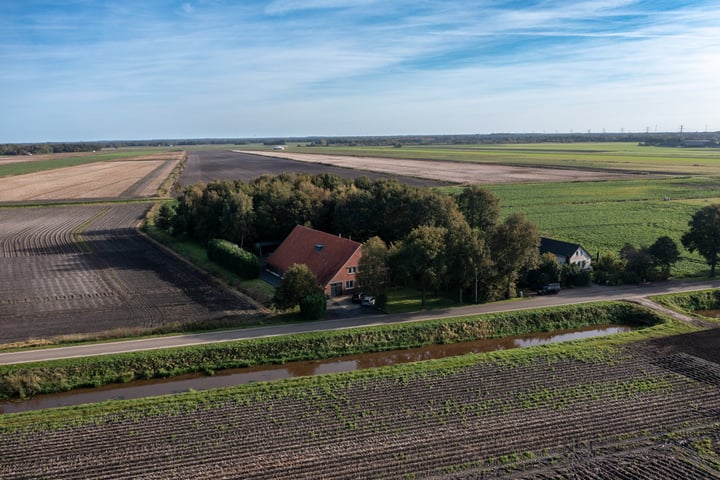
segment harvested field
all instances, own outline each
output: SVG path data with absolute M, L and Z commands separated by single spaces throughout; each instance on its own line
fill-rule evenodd
M 257 312 L 251 304 L 217 285 L 214 281 L 147 241 L 134 230 L 150 206 L 146 204 L 93 205 L 23 208 L 0 208 L 0 254 L 2 265 L 0 272 L 0 343 L 5 343 L 75 334 L 95 334 L 108 331 L 132 331 L 175 324 L 223 322 L 233 318 L 242 318 Z
M 720 478 L 720 424 L 720 366 L 681 351 L 661 355 L 651 343 L 638 342 L 614 349 L 605 359 L 564 355 L 562 345 L 542 350 L 545 355 L 505 355 L 464 357 L 461 364 L 444 361 L 433 362 L 433 368 L 407 366 L 384 369 L 382 374 L 324 376 L 309 382 L 290 381 L 251 385 L 213 395 L 185 394 L 160 406 L 158 400 L 132 403 L 104 413 L 80 409 L 68 411 L 69 419 L 55 423 L 48 415 L 46 427 L 33 416 L 9 415 L 1 429 L 0 476 L 10 479 L 36 476 L 73 478 L 198 478 L 291 479 L 428 478 L 437 480 L 495 478 L 699 479 Z
M 401 176 L 463 184 L 491 184 L 541 182 L 565 182 L 588 181 L 627 178 L 629 174 L 614 172 L 564 168 L 517 166 L 508 165 L 426 160 L 411 160 L 407 159 L 313 154 L 282 152 L 248 152 L 244 153 L 325 165 L 336 167 L 350 168 Z
M 339 167 L 318 163 L 313 163 L 290 160 L 286 158 L 269 157 L 260 155 L 256 152 L 241 153 L 229 151 L 210 151 L 188 152 L 188 161 L 177 183 L 182 186 L 191 185 L 202 182 L 207 183 L 214 180 L 224 180 L 233 181 L 238 179 L 248 182 L 264 174 L 276 175 L 284 172 L 294 173 L 320 174 L 325 173 L 338 175 L 343 178 L 356 178 L 362 176 L 366 176 L 373 180 L 380 178 L 396 178 L 402 183 L 415 186 L 437 186 L 448 185 L 448 183 L 437 179 L 405 176 L 388 173 L 381 173 L 363 169 L 359 167 Z
M 159 186 L 172 170 L 183 159 L 184 151 L 145 156 L 141 156 L 126 160 L 99 162 L 0 178 L 0 202 L 22 202 L 31 201 L 128 198 L 141 198 L 154 196 Z

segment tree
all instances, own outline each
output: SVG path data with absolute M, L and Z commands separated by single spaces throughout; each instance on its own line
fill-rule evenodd
M 449 289 L 457 289 L 459 296 L 459 302 L 463 303 L 463 291 L 475 283 L 475 302 L 478 302 L 477 285 L 479 275 L 488 270 L 489 261 L 484 241 L 477 230 L 472 229 L 460 214 L 447 231 L 446 236 L 446 263 L 447 267 L 445 283 Z
M 318 320 L 322 318 L 326 311 L 327 307 L 327 298 L 321 293 L 315 293 L 299 299 L 301 317 L 306 320 Z
M 667 279 L 670 275 L 671 268 L 680 258 L 680 253 L 677 245 L 674 240 L 667 236 L 661 236 L 656 240 L 654 244 L 649 247 L 648 251 L 656 266 L 660 268 L 661 274 L 663 279 Z
M 614 252 L 608 252 L 599 256 L 598 260 L 595 264 L 594 272 L 595 278 L 595 282 L 599 284 L 613 285 L 617 284 L 618 280 L 622 275 L 625 270 L 625 261 L 617 256 Z
M 323 290 L 312 273 L 306 265 L 302 264 L 293 264 L 284 274 L 281 283 L 276 289 L 274 299 L 275 304 L 280 308 L 285 309 L 292 308 L 299 304 L 301 300 L 307 297 L 318 294 L 323 294 Z
M 497 225 L 492 232 L 490 238 L 490 252 L 496 277 L 497 284 L 502 287 L 504 298 L 510 298 L 514 296 L 518 279 L 523 272 L 535 268 L 539 261 L 539 251 L 540 237 L 536 227 L 525 219 L 524 215 L 516 213 L 506 218 L 504 222 Z
M 545 285 L 549 283 L 556 283 L 560 282 L 562 268 L 558 262 L 556 256 L 549 252 L 547 252 L 540 256 L 538 267 L 528 272 L 527 278 L 527 282 L 530 287 L 535 290 L 539 290 Z
M 358 281 L 364 292 L 375 297 L 377 307 L 382 308 L 387 296 L 390 272 L 388 262 L 390 252 L 384 241 L 379 237 L 375 236 L 366 241 L 362 246 L 362 255 L 359 262 L 359 270 L 357 274 Z
M 395 270 L 400 276 L 413 282 L 421 291 L 421 308 L 425 307 L 427 289 L 439 287 L 446 268 L 445 257 L 446 248 L 445 241 L 446 229 L 441 227 L 433 227 L 424 225 L 413 229 L 391 259 Z
M 627 242 L 620 251 L 620 257 L 625 260 L 625 271 L 624 280 L 628 283 L 639 283 L 647 280 L 650 276 L 652 265 L 652 257 L 648 252 L 647 248 L 638 249 Z
M 688 223 L 690 230 L 683 235 L 681 239 L 682 244 L 691 252 L 698 251 L 706 260 L 710 267 L 710 276 L 715 277 L 716 267 L 720 254 L 720 204 L 712 204 L 697 211 Z
M 499 199 L 490 192 L 478 186 L 474 185 L 466 188 L 463 191 L 456 199 L 459 208 L 472 228 L 476 228 L 485 234 L 491 231 L 496 224 L 500 214 Z

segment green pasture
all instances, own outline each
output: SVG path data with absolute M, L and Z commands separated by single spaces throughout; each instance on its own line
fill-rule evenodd
M 698 148 L 645 147 L 632 143 L 546 143 L 542 144 L 502 144 L 406 146 L 395 148 L 390 146 L 366 147 L 344 147 L 340 146 L 318 147 L 300 147 L 288 145 L 287 152 L 293 152 L 365 156 L 376 156 L 403 159 L 417 159 L 536 166 L 545 166 L 625 172 L 664 174 L 682 174 L 697 175 L 720 174 L 720 149 Z
M 23 162 L 19 162 L 0 165 L 0 177 L 34 173 L 42 171 L 74 166 L 98 162 L 121 160 L 141 156 L 160 153 L 168 149 L 121 150 L 110 152 L 103 152 L 71 157 L 42 160 L 31 160 Z
M 708 267 L 698 253 L 692 254 L 683 248 L 679 239 L 687 231 L 690 218 L 699 208 L 720 201 L 720 178 L 707 176 L 703 177 L 652 178 L 645 179 L 585 182 L 490 185 L 484 186 L 499 197 L 504 214 L 523 213 L 532 222 L 537 225 L 542 235 L 562 240 L 580 243 L 595 257 L 598 252 L 619 251 L 626 242 L 639 247 L 651 245 L 658 237 L 668 235 L 676 241 L 681 250 L 682 260 L 673 269 L 673 276 L 697 276 L 706 274 Z M 462 189 L 458 187 L 444 190 L 455 194 Z

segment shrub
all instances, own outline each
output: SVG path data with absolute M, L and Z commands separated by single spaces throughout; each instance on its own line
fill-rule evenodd
M 253 279 L 259 277 L 260 269 L 260 262 L 257 256 L 247 251 L 228 241 L 219 239 L 213 239 L 208 242 L 207 249 L 207 254 L 209 259 L 221 265 L 227 269 L 246 279 Z
M 327 308 L 327 301 L 325 295 L 321 293 L 318 293 L 306 296 L 299 301 L 301 317 L 306 320 L 317 320 L 322 318 Z

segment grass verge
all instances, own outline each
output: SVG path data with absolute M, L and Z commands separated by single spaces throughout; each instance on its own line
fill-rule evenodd
M 280 364 L 293 361 L 322 359 L 354 354 L 411 348 L 425 345 L 451 343 L 612 323 L 623 323 L 639 325 L 656 325 L 664 321 L 654 312 L 628 303 L 610 302 L 471 316 L 382 326 L 274 337 L 180 348 L 33 363 L 0 366 L 0 398 L 14 398 L 131 381 L 140 379 L 163 378 L 186 373 L 201 372 L 212 373 L 216 370 L 266 364 Z

